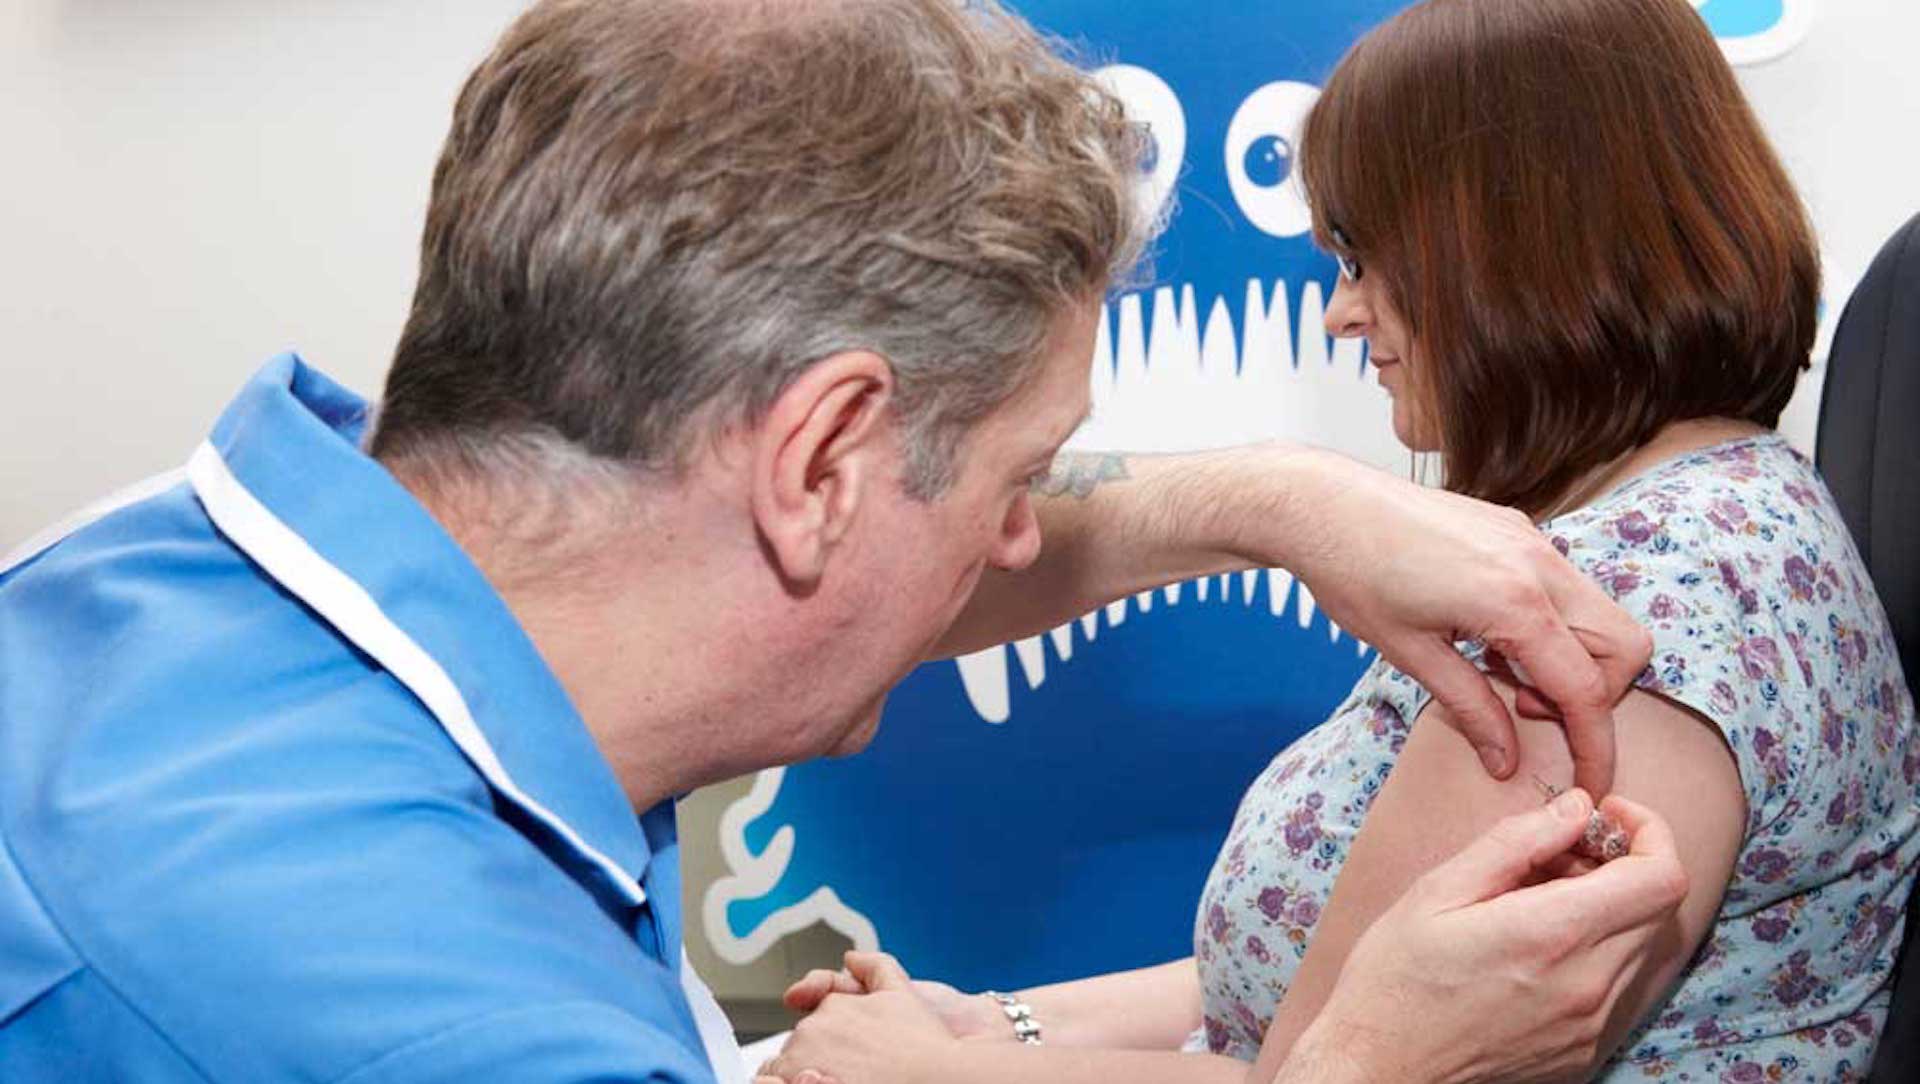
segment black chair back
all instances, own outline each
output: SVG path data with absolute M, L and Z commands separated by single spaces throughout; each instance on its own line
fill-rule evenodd
M 1885 246 L 1845 307 L 1830 354 L 1816 447 L 1816 459 L 1868 567 L 1892 625 L 1910 690 L 1920 675 L 1920 216 L 1913 218 Z M 1892 1009 L 1869 1078 L 1872 1084 L 1912 1084 L 1920 1079 L 1920 893 L 1909 904 L 1904 944 L 1896 971 Z

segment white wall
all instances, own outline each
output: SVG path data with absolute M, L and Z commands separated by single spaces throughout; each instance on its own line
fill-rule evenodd
M 0 0 L 0 399 L 0 549 L 97 494 L 183 461 L 238 385 L 265 357 L 292 346 L 361 392 L 377 391 L 410 298 L 417 241 L 431 170 L 461 80 L 523 3 L 518 0 L 166 0 Z
M 1905 0 L 1829 0 L 1805 45 L 1776 62 L 1742 70 L 1742 82 L 1807 200 L 1818 225 L 1831 281 L 1855 283 L 1891 232 L 1920 209 L 1920 31 L 1920 6 Z
M 1891 233 L 1920 209 L 1920 75 L 1914 49 L 1920 46 L 1920 7 L 1909 0 L 1826 0 L 1808 39 L 1793 52 L 1778 60 L 1741 70 L 1742 83 L 1810 207 L 1820 236 L 1828 287 L 1829 310 L 1819 351 L 1822 356 L 1843 302 Z M 1782 427 L 1809 449 L 1822 370 L 1817 369 L 1804 383 Z

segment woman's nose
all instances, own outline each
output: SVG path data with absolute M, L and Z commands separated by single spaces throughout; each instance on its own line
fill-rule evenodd
M 1323 322 L 1327 334 L 1339 338 L 1351 338 L 1363 336 L 1372 322 L 1372 315 L 1359 285 L 1342 275 L 1337 281 L 1333 296 L 1325 312 Z

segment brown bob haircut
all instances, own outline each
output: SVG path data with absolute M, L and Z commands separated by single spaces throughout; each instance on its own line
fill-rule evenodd
M 1412 329 L 1415 384 L 1436 417 L 1448 489 L 1539 513 L 1586 472 L 1645 442 L 1671 421 L 1726 416 L 1774 427 L 1808 361 L 1816 330 L 1820 267 L 1806 213 L 1708 29 L 1685 0 L 1425 0 L 1369 33 L 1344 57 L 1308 118 L 1301 144 L 1302 172 L 1320 245 L 1332 248 L 1337 226 L 1366 275 L 1378 275 Z

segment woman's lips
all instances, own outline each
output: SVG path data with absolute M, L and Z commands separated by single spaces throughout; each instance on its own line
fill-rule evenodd
M 1376 381 L 1391 396 L 1394 392 L 1393 386 L 1398 375 L 1394 370 L 1401 361 L 1398 357 L 1370 355 L 1369 360 L 1374 369 Z

